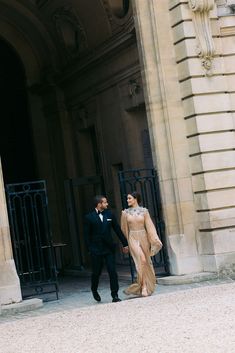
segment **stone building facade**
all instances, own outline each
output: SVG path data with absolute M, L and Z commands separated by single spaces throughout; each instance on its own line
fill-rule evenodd
M 66 180 L 84 179 L 92 175 L 102 175 L 106 192 L 116 213 L 120 214 L 121 206 L 117 177 L 118 170 L 154 167 L 158 171 L 166 233 L 166 242 L 171 275 L 179 275 L 209 271 L 226 273 L 235 269 L 235 124 L 235 1 L 231 0 L 87 0 L 30 0 L 0 0 L 0 11 L 1 93 L 1 154 L 4 183 L 1 178 L 0 217 L 1 234 L 0 253 L 0 303 L 5 304 L 21 300 L 19 283 L 14 267 L 3 184 L 39 178 L 45 179 L 47 183 L 54 239 L 68 243 L 64 256 L 67 264 L 79 265 L 76 235 L 71 231 L 66 208 L 66 192 L 64 186 Z M 77 208 L 86 208 L 87 197 L 92 192 L 84 188 L 76 191 Z M 151 153 L 142 147 L 148 146 L 148 137 Z M 81 251 L 86 252 L 81 239 Z

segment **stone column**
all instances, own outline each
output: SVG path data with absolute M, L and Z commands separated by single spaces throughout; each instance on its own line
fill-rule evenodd
M 0 305 L 15 303 L 20 302 L 22 299 L 19 279 L 16 271 L 15 264 L 13 257 L 12 250 L 9 225 L 4 188 L 3 178 L 2 174 L 1 161 L 0 162 Z

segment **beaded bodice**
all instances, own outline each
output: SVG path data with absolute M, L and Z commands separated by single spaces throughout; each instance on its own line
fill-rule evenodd
M 127 209 L 125 209 L 125 211 L 127 214 L 128 215 L 135 216 L 139 216 L 144 215 L 147 211 L 147 209 L 143 207 L 139 206 L 137 207 L 131 207 Z

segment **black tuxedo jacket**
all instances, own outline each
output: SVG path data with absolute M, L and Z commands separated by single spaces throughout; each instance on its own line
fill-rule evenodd
M 89 251 L 91 254 L 98 255 L 106 254 L 115 251 L 115 244 L 112 237 L 111 229 L 113 229 L 122 243 L 123 247 L 128 246 L 127 240 L 122 232 L 120 227 L 115 217 L 110 210 L 106 210 L 102 212 L 103 218 L 103 223 L 101 220 L 96 210 L 86 215 L 85 218 L 84 230 L 86 243 Z

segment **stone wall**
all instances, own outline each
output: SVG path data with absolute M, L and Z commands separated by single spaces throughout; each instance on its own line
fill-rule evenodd
M 235 30 L 232 0 L 203 0 L 199 1 L 173 0 L 132 0 L 138 46 L 138 51 L 130 8 L 124 17 L 117 18 L 106 0 L 97 2 L 92 9 L 83 1 L 58 1 L 17 2 L 0 2 L 5 18 L 0 21 L 1 34 L 15 49 L 21 58 L 26 70 L 33 129 L 39 176 L 49 180 L 49 193 L 56 240 L 70 241 L 66 222 L 65 199 L 63 182 L 67 178 L 74 178 L 98 172 L 91 146 L 85 136 L 90 127 L 95 127 L 100 153 L 100 167 L 106 183 L 107 192 L 120 210 L 120 201 L 117 196 L 118 188 L 115 176 L 120 164 L 125 168 L 146 166 L 139 139 L 139 131 L 149 128 L 154 165 L 159 172 L 171 273 L 178 274 L 206 271 L 230 271 L 235 261 L 235 144 L 234 134 Z M 18 25 L 22 34 L 11 26 L 10 22 Z
M 1 161 L 0 159 L 0 210 L 1 208 L 0 217 L 0 306 L 3 305 L 15 303 L 20 302 L 22 299 L 19 279 L 16 272 L 15 263 L 13 258 L 11 242 L 10 237 L 10 230 L 8 220 L 7 210 L 6 203 L 2 172 Z
M 145 91 L 145 96 L 155 165 L 159 173 L 161 191 L 166 228 L 170 269 L 171 273 L 177 275 L 196 272 L 200 272 L 202 268 L 197 241 L 197 224 L 191 174 L 188 155 L 189 151 L 185 121 L 183 117 L 184 113 L 178 76 L 178 68 L 176 62 L 174 41 L 171 26 L 171 15 L 167 1 L 147 1 L 135 0 L 134 9 L 139 50 L 141 57 Z
M 234 126 L 235 50 L 235 25 L 233 16 L 218 17 L 217 8 L 213 1 L 207 3 L 207 7 L 196 9 L 191 6 L 193 2 L 173 0 L 169 2 L 172 29 L 174 38 L 175 56 L 178 69 L 178 75 L 184 111 L 183 116 L 186 125 L 192 178 L 192 184 L 198 221 L 197 229 L 199 249 L 204 271 L 215 271 L 227 268 L 235 262 L 235 219 L 234 215 L 235 197 L 235 154 L 234 150 L 235 144 Z M 207 47 L 203 47 L 205 41 L 209 43 Z M 209 67 L 205 66 L 205 59 L 208 63 Z M 202 30 L 202 25 L 209 31 Z M 196 1 L 194 5 L 200 3 Z

